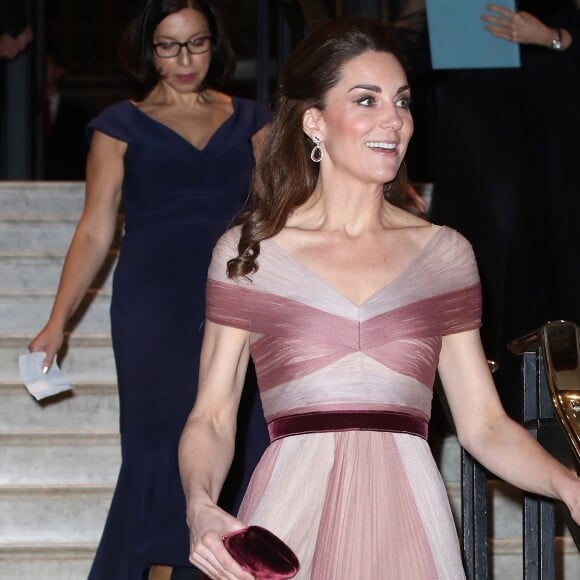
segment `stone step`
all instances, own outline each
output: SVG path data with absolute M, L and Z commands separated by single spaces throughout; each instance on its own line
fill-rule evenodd
M 0 222 L 0 251 L 5 252 L 9 250 L 47 251 L 64 253 L 69 245 L 76 226 L 77 220 L 63 219 L 54 218 L 41 220 L 19 219 L 16 216 L 9 220 L 4 217 Z
M 0 486 L 0 544 L 11 544 L 64 542 L 71 543 L 95 543 L 99 539 L 111 500 L 113 489 L 111 485 L 49 485 L 27 486 L 14 485 L 12 486 Z
M 65 254 L 72 239 L 78 220 L 67 217 L 62 218 L 58 216 L 35 218 L 27 216 L 20 217 L 16 215 L 6 216 L 0 214 L 0 252 L 4 253 L 10 251 L 22 250 Z M 117 233 L 113 243 L 113 248 L 118 248 L 123 226 L 123 218 L 119 216 L 117 226 Z
M 445 482 L 459 482 L 461 479 L 461 452 L 456 435 L 448 435 L 431 438 L 429 443 L 435 460 Z
M 15 251 L 6 253 L 0 253 L 0 294 L 12 294 L 20 291 L 24 292 L 29 291 L 54 292 L 57 288 L 65 256 L 61 253 L 52 254 L 48 252 L 41 253 L 35 252 Z M 117 251 L 111 251 L 92 285 L 93 288 L 111 288 L 112 273 L 117 257 Z
M 35 436 L 39 434 L 70 434 L 87 435 L 93 433 L 97 435 L 117 433 L 119 428 L 119 407 L 116 383 L 90 383 L 72 382 L 73 394 L 54 397 L 43 401 L 36 401 L 20 383 L 0 383 L 0 397 L 2 401 L 0 408 L 0 435 L 20 435 L 29 434 Z
M 112 433 L 86 433 L 78 432 L 54 433 L 50 432 L 36 433 L 24 432 L 23 433 L 0 434 L 0 486 L 21 485 L 29 486 L 48 485 L 115 485 L 120 465 L 120 452 L 119 435 Z
M 490 575 L 489 580 L 520 580 L 523 576 L 523 546 L 521 538 L 513 538 L 509 539 L 494 539 L 489 541 L 490 567 Z M 568 537 L 560 537 L 555 540 L 556 568 L 555 579 L 560 580 L 577 580 L 580 576 L 580 555 L 572 539 Z
M 84 203 L 84 182 L 17 182 L 3 181 L 0 186 L 0 214 L 4 218 L 25 219 L 57 217 L 64 219 L 75 220 L 81 215 Z
M 0 294 L 0 335 L 34 333 L 39 332 L 48 319 L 51 311 L 54 299 L 54 293 L 49 294 L 33 293 L 24 293 Z M 90 291 L 73 317 L 68 323 L 67 328 L 77 334 L 88 335 L 92 334 L 103 335 L 110 333 L 110 315 L 109 315 L 111 295 L 109 288 L 98 291 Z
M 57 543 L 43 543 L 34 544 L 14 544 L 0 545 L 0 578 L 7 580 L 37 580 L 41 578 L 48 580 L 86 580 L 96 549 L 96 543 L 79 543 L 75 544 Z
M 96 486 L 77 487 L 63 486 L 32 488 L 0 487 L 0 508 L 5 517 L 0 525 L 0 578 L 13 578 L 5 575 L 8 570 L 13 571 L 46 555 L 51 565 L 58 561 L 63 562 L 80 559 L 89 565 L 98 535 L 90 532 L 91 526 L 86 524 L 98 517 L 99 529 L 104 521 L 109 499 L 107 488 Z M 522 541 L 520 536 L 490 539 L 489 548 L 493 573 L 490 577 L 499 580 L 507 580 L 521 577 L 522 557 Z M 574 580 L 580 576 L 580 556 L 570 537 L 561 537 L 556 540 L 558 578 L 562 580 Z M 30 504 L 35 495 L 37 502 Z M 63 545 L 63 538 L 67 538 L 67 543 Z M 41 533 L 44 539 L 37 539 Z
M 86 580 L 96 546 L 90 543 L 84 544 L 48 544 L 0 545 L 0 579 L 37 580 L 39 578 L 65 580 Z M 489 580 L 517 580 L 522 578 L 522 545 L 519 539 L 490 541 L 490 551 L 493 555 L 492 568 Z M 556 541 L 557 579 L 562 580 L 577 580 L 580 576 L 580 559 L 572 542 L 566 539 Z

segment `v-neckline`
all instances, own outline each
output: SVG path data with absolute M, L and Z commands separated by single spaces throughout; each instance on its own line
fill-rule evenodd
M 204 146 L 200 148 L 196 146 L 184 136 L 167 125 L 147 114 L 131 100 L 127 100 L 127 103 L 135 110 L 155 125 L 167 131 L 188 145 L 193 150 L 199 153 L 205 152 L 216 137 L 235 117 L 238 111 L 238 104 L 236 96 L 231 96 L 233 111 L 215 130 L 210 136 Z
M 351 306 L 360 311 L 366 305 L 405 276 L 412 268 L 426 253 L 435 240 L 446 227 L 434 224 L 430 224 L 435 230 L 425 244 L 413 258 L 392 278 L 384 284 L 372 292 L 369 296 L 359 303 L 354 302 L 324 278 L 307 267 L 279 245 L 271 237 L 264 241 L 270 242 L 277 252 L 281 254 L 297 268 L 307 275 L 313 278 L 323 285 Z

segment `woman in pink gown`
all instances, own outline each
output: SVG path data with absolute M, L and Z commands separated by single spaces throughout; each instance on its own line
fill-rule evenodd
M 180 470 L 187 501 L 187 519 L 191 532 L 191 561 L 212 578 L 249 580 L 253 577 L 228 554 L 222 536 L 253 523 L 269 529 L 288 544 L 301 561 L 297 578 L 319 580 L 464 579 L 458 539 L 444 485 L 426 441 L 435 372 L 439 371 L 462 444 L 490 470 L 517 486 L 563 500 L 580 522 L 580 480 L 542 450 L 527 432 L 506 415 L 498 399 L 479 340 L 481 303 L 478 272 L 469 243 L 453 229 L 431 224 L 403 209 L 404 174 L 400 169 L 413 128 L 408 83 L 389 30 L 372 21 L 341 18 L 315 31 L 299 45 L 285 67 L 271 130 L 254 182 L 254 197 L 236 223 L 217 243 L 209 272 L 204 343 L 202 350 L 198 396 L 180 441 Z M 256 366 L 261 398 L 272 441 L 256 469 L 236 519 L 214 505 L 232 457 L 237 407 L 249 354 Z

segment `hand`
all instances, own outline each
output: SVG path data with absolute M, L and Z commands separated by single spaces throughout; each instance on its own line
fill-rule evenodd
M 542 46 L 550 46 L 552 40 L 556 35 L 555 31 L 543 23 L 530 13 L 523 11 L 514 12 L 501 6 L 493 4 L 487 4 L 486 9 L 498 16 L 485 14 L 481 18 L 484 22 L 489 23 L 483 28 L 495 36 L 515 43 L 524 44 L 534 44 Z
M 198 509 L 194 517 L 188 519 L 188 524 L 190 528 L 190 562 L 196 566 L 209 577 L 215 580 L 253 580 L 253 576 L 244 570 L 230 555 L 223 544 L 222 537 L 229 532 L 244 528 L 244 524 L 224 511 L 214 504 L 209 504 Z
M 28 25 L 18 36 L 14 37 L 8 34 L 2 34 L 0 37 L 0 58 L 4 58 L 11 59 L 18 55 L 31 41 L 33 37 L 33 34 L 31 29 Z
M 47 353 L 42 364 L 43 372 L 48 371 L 52 365 L 56 354 L 60 349 L 63 343 L 64 337 L 64 332 L 62 328 L 57 328 L 49 323 L 42 330 L 29 344 L 28 348 L 30 352 L 37 352 L 41 351 Z

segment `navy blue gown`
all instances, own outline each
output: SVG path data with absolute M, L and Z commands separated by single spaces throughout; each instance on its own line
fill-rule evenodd
M 250 137 L 268 122 L 268 111 L 252 101 L 233 97 L 233 114 L 222 124 L 201 151 L 171 129 L 148 116 L 128 100 L 109 107 L 89 123 L 88 133 L 97 130 L 126 143 L 122 204 L 126 224 L 114 277 L 111 310 L 111 329 L 118 379 L 122 465 L 101 541 L 88 579 L 92 580 L 141 580 L 151 563 L 188 567 L 189 535 L 185 520 L 185 501 L 178 473 L 177 442 L 195 398 L 205 309 L 205 287 L 212 248 L 246 198 L 254 160 Z M 240 413 L 238 453 L 221 504 L 235 512 L 253 469 L 269 440 L 258 397 L 249 380 Z

